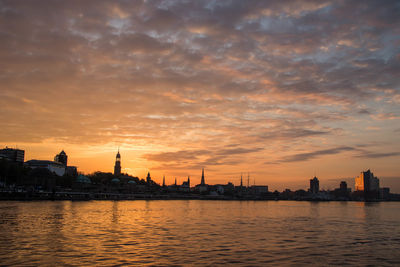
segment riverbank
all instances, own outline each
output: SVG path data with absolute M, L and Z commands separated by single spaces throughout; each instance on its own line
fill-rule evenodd
M 237 196 L 215 195 L 184 194 L 148 194 L 142 193 L 132 194 L 110 193 L 76 192 L 34 192 L 2 191 L 0 194 L 0 201 L 29 201 L 52 200 L 58 201 L 61 200 L 84 201 L 95 200 L 250 200 L 255 201 L 264 200 L 280 200 L 303 201 L 366 201 L 365 199 L 330 199 L 308 198 L 310 197 L 288 199 L 284 198 L 278 198 L 270 196 Z M 399 195 L 396 195 L 390 199 L 376 199 L 366 200 L 375 202 L 388 201 L 400 201 Z

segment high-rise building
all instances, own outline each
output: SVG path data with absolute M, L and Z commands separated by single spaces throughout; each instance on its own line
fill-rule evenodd
M 119 175 L 121 174 L 121 157 L 118 149 L 118 152 L 116 156 L 116 159 L 114 169 L 114 175 L 118 176 Z
M 363 172 L 361 172 L 359 176 L 355 178 L 355 190 L 358 191 L 370 192 L 375 191 L 379 192 L 379 179 L 373 175 L 373 173 L 368 169 L 367 171 Z
M 55 162 L 63 164 L 65 166 L 67 166 L 67 163 L 68 157 L 64 151 L 63 149 L 61 152 L 54 157 L 54 160 Z
M 3 158 L 8 160 L 14 162 L 22 164 L 24 163 L 24 150 L 9 148 L 7 147 L 3 149 L 0 149 L 0 158 Z
M 319 191 L 319 181 L 317 177 L 312 178 L 314 179 L 310 179 L 310 187 L 309 191 L 313 194 L 317 194 Z

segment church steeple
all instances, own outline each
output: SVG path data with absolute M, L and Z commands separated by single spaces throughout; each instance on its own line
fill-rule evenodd
M 163 177 L 163 185 L 161 186 L 165 187 L 166 186 L 165 183 L 165 174 Z
M 202 174 L 201 181 L 201 185 L 205 185 L 204 171 L 204 168 L 202 168 Z
M 148 172 L 146 179 L 147 184 L 149 185 L 151 181 L 151 179 L 150 172 Z
M 119 152 L 119 148 L 118 147 L 118 152 L 116 156 L 115 166 L 114 167 L 114 175 L 117 176 L 121 174 L 121 157 Z

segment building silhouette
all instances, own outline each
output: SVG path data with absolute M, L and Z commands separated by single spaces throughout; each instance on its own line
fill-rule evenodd
M 201 183 L 195 186 L 195 190 L 201 193 L 204 193 L 208 191 L 209 190 L 209 186 L 205 183 L 204 168 L 202 168 Z
M 190 176 L 188 176 L 187 181 L 183 181 L 182 185 L 179 187 L 179 191 L 189 193 L 190 191 Z
M 65 166 L 67 166 L 68 157 L 64 151 L 63 149 L 61 152 L 54 157 L 54 162 L 60 163 Z
M 114 175 L 117 176 L 121 175 L 121 157 L 119 152 L 119 148 L 118 150 L 118 154 L 117 152 L 116 159 L 114 169 Z
M 379 192 L 379 179 L 373 175 L 373 173 L 368 169 L 367 171 L 363 172 L 361 172 L 359 176 L 355 178 L 355 190 L 358 191 L 370 192 L 375 191 Z
M 42 168 L 48 169 L 51 172 L 57 175 L 58 176 L 62 176 L 65 174 L 66 168 L 64 165 L 58 162 L 45 160 L 37 160 L 33 159 L 26 162 L 25 161 L 26 166 L 30 167 L 31 169 Z
M 340 190 L 343 192 L 347 192 L 348 188 L 347 187 L 347 182 L 346 181 L 342 181 L 340 184 Z
M 318 194 L 319 190 L 319 181 L 317 177 L 312 178 L 314 179 L 310 179 L 310 187 L 309 191 L 313 194 Z
M 3 159 L 1 158 L 8 160 L 12 162 L 23 164 L 24 162 L 24 155 L 25 151 L 24 150 L 9 148 L 7 147 L 3 149 L 0 149 L 0 159 Z

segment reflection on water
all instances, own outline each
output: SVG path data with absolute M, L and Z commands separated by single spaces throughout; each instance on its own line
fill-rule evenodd
M 319 265 L 400 265 L 400 208 L 400 203 L 327 202 L 253 201 L 190 201 L 136 201 L 42 202 L 0 202 L 0 264 L 5 265 L 108 265 L 125 264 L 148 265 L 213 265 L 226 264 L 246 265 L 287 264 L 302 265 L 308 264 Z

